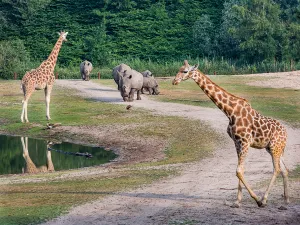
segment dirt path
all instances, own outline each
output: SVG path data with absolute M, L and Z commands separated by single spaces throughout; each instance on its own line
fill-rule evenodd
M 158 182 L 132 191 L 119 193 L 109 196 L 102 200 L 75 207 L 66 215 L 48 222 L 46 224 L 62 224 L 66 225 L 77 224 L 101 224 L 105 225 L 126 224 L 246 224 L 299 224 L 300 218 L 300 205 L 295 203 L 295 198 L 299 198 L 299 186 L 295 185 L 291 186 L 290 194 L 292 203 L 284 210 L 278 209 L 283 202 L 282 196 L 283 191 L 282 182 L 277 182 L 269 196 L 269 204 L 265 209 L 258 208 L 245 189 L 242 207 L 237 209 L 228 206 L 236 199 L 237 180 L 235 173 L 237 162 L 236 154 L 232 140 L 226 135 L 227 119 L 219 109 L 211 109 L 178 104 L 158 102 L 143 97 L 142 101 L 136 101 L 132 102 L 133 107 L 141 107 L 163 115 L 174 115 L 207 122 L 224 136 L 224 141 L 212 158 L 208 158 L 199 162 L 187 165 L 179 176 Z M 272 165 L 271 158 L 265 150 L 250 149 L 246 166 L 246 178 L 260 196 L 266 188 L 265 180 L 270 180 L 272 173 Z M 58 80 L 58 85 L 76 89 L 82 94 L 93 99 L 127 105 L 122 100 L 117 90 L 90 82 L 85 82 L 77 80 Z M 288 127 L 289 137 L 285 158 L 286 163 L 291 169 L 300 164 L 300 130 Z M 264 185 L 257 185 L 262 181 Z

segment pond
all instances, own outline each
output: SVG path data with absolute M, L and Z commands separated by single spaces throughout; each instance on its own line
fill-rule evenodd
M 116 158 L 117 155 L 112 151 L 101 147 L 91 147 L 65 142 L 54 144 L 45 140 L 31 139 L 32 138 L 0 135 L 0 175 L 9 174 L 34 173 L 56 171 L 72 169 L 93 166 L 107 163 Z

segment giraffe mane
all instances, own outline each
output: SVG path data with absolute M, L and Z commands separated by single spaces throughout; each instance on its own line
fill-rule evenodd
M 214 82 L 201 71 L 198 69 L 197 70 L 197 71 L 211 81 L 213 85 L 217 86 L 219 89 L 228 94 L 228 95 L 237 99 L 245 101 L 249 106 L 250 104 L 247 99 L 237 96 L 227 91 L 223 88 L 218 85 Z

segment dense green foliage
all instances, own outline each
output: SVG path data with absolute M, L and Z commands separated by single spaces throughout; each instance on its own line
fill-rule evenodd
M 299 0 L 157 0 L 90 0 L 24 0 L 20 1 L 8 0 L 2 0 L 0 4 L 0 49 L 7 49 L 0 52 L 0 78 L 11 78 L 13 72 L 24 72 L 45 59 L 51 51 L 57 38 L 57 31 L 64 30 L 69 31 L 68 42 L 62 47 L 58 61 L 58 68 L 77 68 L 80 62 L 85 59 L 90 60 L 98 70 L 104 69 L 105 73 L 120 62 L 130 62 L 137 59 L 145 63 L 155 63 L 160 66 L 174 62 L 181 62 L 186 58 L 204 60 L 226 61 L 233 68 L 231 74 L 243 67 L 243 72 L 261 72 L 286 70 L 291 68 L 291 62 L 297 63 L 300 59 L 300 45 Z M 71 72 L 62 72 L 62 77 L 78 76 Z M 272 69 L 264 70 L 262 64 L 273 64 Z M 227 70 L 219 63 L 217 70 Z M 283 62 L 282 66 L 276 65 Z M 170 73 L 175 69 L 171 68 Z

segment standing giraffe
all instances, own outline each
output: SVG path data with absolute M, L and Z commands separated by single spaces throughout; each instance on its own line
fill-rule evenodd
M 253 199 L 255 200 L 259 207 L 263 207 L 266 205 L 269 192 L 279 172 L 281 172 L 283 179 L 285 204 L 289 203 L 288 190 L 288 172 L 283 160 L 283 154 L 287 139 L 287 134 L 286 130 L 278 121 L 264 116 L 251 107 L 247 100 L 236 96 L 227 92 L 213 82 L 198 69 L 198 65 L 190 66 L 186 59 L 183 66 L 180 69 L 172 83 L 176 85 L 185 80 L 192 78 L 204 92 L 229 119 L 229 124 L 227 130 L 227 132 L 234 142 L 238 157 L 238 164 L 236 174 L 239 180 L 238 187 L 237 201 L 231 207 L 240 207 L 240 203 L 242 198 L 242 183 L 244 185 Z M 261 199 L 254 193 L 244 178 L 244 163 L 249 147 L 257 148 L 259 149 L 266 148 L 267 152 L 271 155 L 274 169 L 272 178 L 264 195 Z
M 24 96 L 24 100 L 22 101 L 23 105 L 21 117 L 22 122 L 28 122 L 27 111 L 27 107 L 28 101 L 30 97 L 34 90 L 39 90 L 44 89 L 45 94 L 46 108 L 46 114 L 47 120 L 50 120 L 49 108 L 51 91 L 55 80 L 54 71 L 54 67 L 55 67 L 58 55 L 63 42 L 67 40 L 66 37 L 69 32 L 59 32 L 59 38 L 56 43 L 54 47 L 47 60 L 43 61 L 41 65 L 37 68 L 30 71 L 26 73 L 22 79 L 21 83 L 21 87 L 23 91 Z

